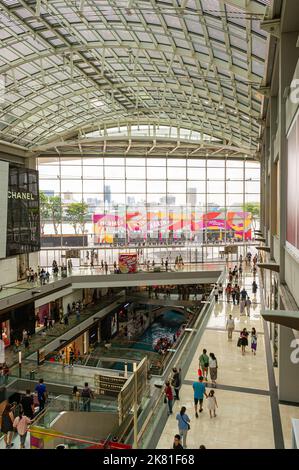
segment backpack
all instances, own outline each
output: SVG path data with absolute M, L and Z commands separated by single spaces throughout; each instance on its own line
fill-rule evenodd
M 91 392 L 89 388 L 84 388 L 82 391 L 81 395 L 82 397 L 91 398 Z

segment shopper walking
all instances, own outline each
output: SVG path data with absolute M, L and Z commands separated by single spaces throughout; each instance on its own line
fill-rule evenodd
M 66 364 L 66 355 L 64 350 L 63 349 L 60 355 L 60 360 L 62 364 L 63 369 L 64 368 Z
M 106 276 L 108 272 L 108 265 L 106 261 L 105 260 L 104 267 Z
M 168 403 L 168 415 L 173 414 L 173 410 L 172 412 L 173 406 L 173 393 L 172 388 L 169 381 L 168 380 L 165 384 L 164 394 L 165 394 L 166 403 Z
M 22 340 L 23 344 L 25 344 L 25 340 L 28 339 L 28 333 L 26 329 L 23 329 L 22 336 Z
M 234 304 L 235 306 L 236 294 L 236 287 L 235 285 L 232 289 L 231 295 L 232 295 L 233 306 Z
M 251 333 L 251 350 L 254 355 L 256 355 L 257 343 L 257 335 L 256 330 L 253 326 Z
M 217 400 L 216 399 L 214 390 L 211 390 L 207 398 L 207 409 L 209 410 L 210 418 L 215 417 L 216 417 L 216 408 L 218 408 Z
M 232 334 L 235 328 L 234 318 L 233 320 L 232 315 L 229 315 L 229 318 L 227 319 L 226 328 L 228 332 L 228 340 L 231 340 L 232 338 Z
M 75 386 L 73 387 L 72 396 L 72 407 L 73 411 L 79 411 L 80 407 L 80 393 L 77 386 Z
M 183 448 L 182 444 L 181 443 L 181 436 L 178 434 L 177 433 L 174 437 L 173 447 L 171 447 L 175 450 L 182 450 Z
M 26 350 L 28 351 L 30 347 L 30 345 L 29 340 L 28 335 L 24 341 L 24 345 L 25 349 Z
M 236 284 L 235 287 L 235 292 L 236 304 L 239 305 L 240 301 L 240 289 L 239 285 Z
M 200 355 L 199 360 L 199 367 L 203 372 L 203 378 L 207 380 L 208 371 L 209 365 L 209 358 L 207 354 L 207 350 L 205 349 L 203 349 L 203 353 Z
M 209 368 L 211 381 L 212 383 L 212 387 L 216 387 L 217 373 L 218 369 L 218 365 L 217 360 L 214 354 L 215 353 L 210 353 L 209 364 Z
M 89 387 L 87 382 L 85 382 L 84 387 L 84 388 L 81 393 L 82 400 L 83 404 L 83 411 L 86 411 L 90 412 L 91 410 L 91 399 L 95 398 L 94 397 L 94 395 L 92 391 Z
M 218 289 L 219 293 L 219 295 L 222 299 L 223 295 L 223 287 L 222 283 L 219 283 Z
M 252 284 L 252 293 L 254 294 L 258 293 L 257 292 L 258 287 L 256 281 L 254 280 Z
M 29 389 L 26 390 L 26 395 L 22 397 L 20 402 L 25 416 L 26 416 L 30 419 L 32 419 L 34 415 L 35 410 L 34 405 L 34 400 L 32 395 Z
M 25 448 L 26 437 L 27 437 L 28 426 L 31 422 L 31 420 L 26 416 L 22 410 L 20 410 L 19 415 L 20 416 L 16 417 L 13 423 L 13 427 L 16 429 L 18 434 L 20 438 L 20 448 L 23 449 Z
M 246 350 L 246 346 L 248 346 L 248 339 L 249 333 L 248 333 L 246 328 L 245 328 L 241 331 L 240 336 L 240 342 L 242 355 L 245 355 Z
M 231 291 L 232 290 L 231 285 L 232 284 L 228 283 L 226 289 L 225 288 L 226 295 L 226 299 L 228 303 L 230 303 Z
M 246 309 L 247 313 L 247 316 L 250 317 L 250 313 L 251 303 L 252 303 L 249 297 L 248 297 L 246 301 L 245 302 Z
M 45 386 L 44 381 L 42 378 L 41 378 L 35 388 L 35 392 L 37 393 L 39 405 L 39 411 L 41 411 L 44 409 L 47 398 L 46 384 Z
M 248 295 L 246 290 L 245 289 L 244 287 L 240 293 L 241 297 L 241 301 L 242 300 L 246 301 L 246 299 Z
M 187 434 L 190 429 L 190 419 L 186 413 L 186 407 L 183 406 L 180 411 L 181 412 L 177 414 L 176 419 L 178 421 L 178 425 L 179 433 L 182 440 L 183 438 L 183 447 L 187 449 Z
M 69 358 L 70 366 L 73 367 L 75 358 L 74 350 L 72 348 L 69 353 Z
M 240 314 L 243 315 L 245 310 L 246 302 L 245 300 L 241 299 L 240 304 Z
M 218 303 L 219 293 L 218 285 L 216 283 L 214 290 L 214 292 L 215 302 Z
M 13 447 L 12 439 L 13 435 L 13 424 L 14 418 L 11 405 L 7 402 L 4 409 L 2 414 L 1 425 L 1 431 L 4 435 L 4 442 L 6 446 L 6 449 Z
M 194 396 L 195 417 L 198 418 L 198 411 L 197 413 L 198 401 L 200 405 L 199 413 L 203 411 L 202 403 L 203 405 L 203 400 L 204 394 L 207 398 L 206 387 L 206 386 L 203 382 L 203 377 L 199 377 L 198 382 L 194 382 L 193 384 Z
M 173 368 L 173 375 L 171 385 L 173 386 L 175 393 L 175 399 L 177 400 L 181 399 L 179 397 L 179 392 L 181 385 L 181 380 L 179 370 L 178 372 L 177 368 Z

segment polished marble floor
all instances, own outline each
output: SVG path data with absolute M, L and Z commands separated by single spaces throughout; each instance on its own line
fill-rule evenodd
M 205 445 L 207 449 L 275 449 L 273 421 L 270 396 L 271 391 L 269 386 L 263 323 L 260 313 L 260 289 L 255 297 L 251 288 L 253 279 L 251 270 L 247 269 L 239 285 L 245 287 L 252 301 L 250 317 L 240 314 L 239 306 L 228 303 L 222 298 L 215 306 L 198 345 L 191 363 L 183 382 L 180 395 L 180 401 L 175 403 L 173 413 L 168 419 L 160 437 L 157 448 L 171 448 L 174 434 L 178 432 L 176 416 L 182 406 L 186 406 L 186 412 L 191 420 L 191 428 L 188 433 L 187 444 L 189 449 L 198 449 L 201 444 Z M 198 358 L 204 347 L 208 353 L 212 352 L 217 356 L 218 368 L 217 386 L 215 393 L 218 403 L 217 417 L 210 419 L 204 398 L 204 410 L 196 419 L 194 410 L 192 382 L 197 379 Z M 285 448 L 291 448 L 291 417 L 299 418 L 299 408 L 285 405 L 279 405 Z M 245 327 L 250 331 L 252 327 L 256 328 L 258 337 L 257 352 L 255 357 L 248 346 L 244 357 L 237 345 L 239 331 Z M 226 328 L 226 320 L 231 313 L 235 321 L 235 329 L 232 340 L 228 339 Z M 210 386 L 209 381 L 207 391 Z

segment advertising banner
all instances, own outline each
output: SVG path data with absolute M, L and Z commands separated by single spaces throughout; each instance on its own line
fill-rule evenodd
M 152 211 L 137 211 L 133 212 L 127 211 L 125 215 L 119 215 L 114 213 L 102 214 L 93 214 L 94 234 L 94 240 L 95 244 L 108 243 L 113 243 L 115 239 L 124 238 L 145 240 L 148 233 L 156 233 L 157 237 L 162 235 L 166 236 L 170 234 L 175 238 L 183 232 L 194 233 L 202 233 L 203 230 L 209 231 L 218 230 L 232 231 L 236 238 L 240 238 L 251 239 L 252 214 L 250 212 L 236 211 L 212 211 L 204 213 L 193 211 L 181 212 L 178 207 L 175 207 L 167 212 L 162 210 Z
M 137 254 L 119 254 L 119 268 L 121 273 L 133 273 L 137 272 Z

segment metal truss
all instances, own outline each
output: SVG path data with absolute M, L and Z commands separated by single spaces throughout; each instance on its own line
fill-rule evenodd
M 88 133 L 97 131 L 101 145 L 101 133 L 117 126 L 127 126 L 128 140 L 121 148 L 127 156 L 137 147 L 128 135 L 132 125 L 169 126 L 201 133 L 218 140 L 221 146 L 213 150 L 215 157 L 223 153 L 259 155 L 261 134 L 260 113 L 265 99 L 259 90 L 264 84 L 265 63 L 267 58 L 267 33 L 259 28 L 260 21 L 271 19 L 271 0 L 64 0 L 0 0 L 0 21 L 2 25 L 0 33 L 0 75 L 5 81 L 5 94 L 0 103 L 0 139 L 26 147 L 31 154 L 51 147 L 72 148 L 75 142 L 87 138 Z M 176 145 L 164 150 L 175 155 L 181 152 L 195 152 L 196 148 L 184 149 L 179 132 Z M 144 144 L 146 151 L 155 152 L 152 140 Z M 106 139 L 105 148 L 110 149 Z

